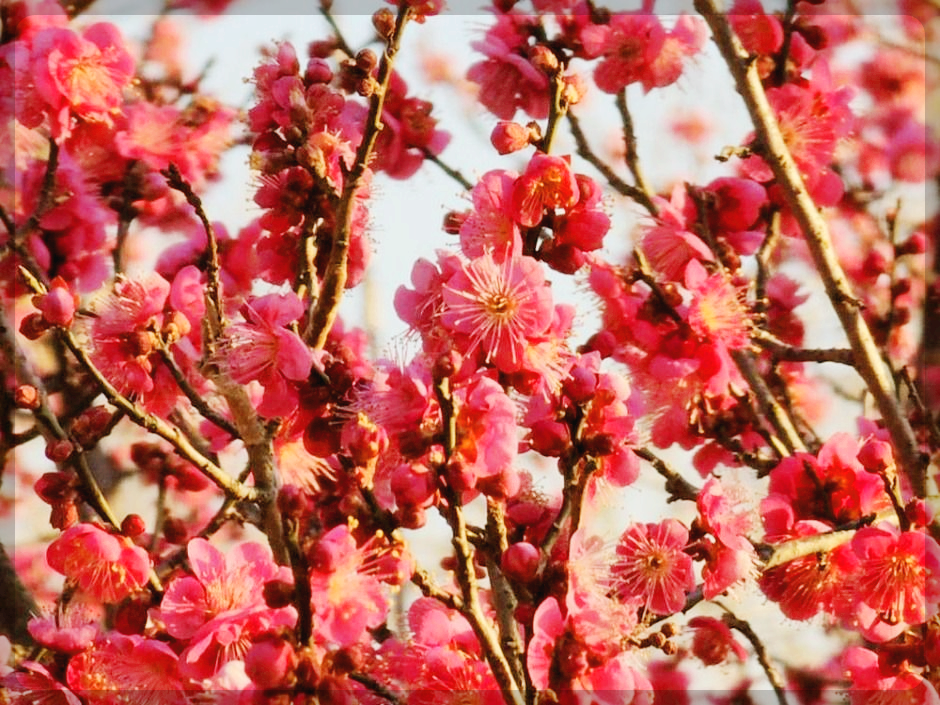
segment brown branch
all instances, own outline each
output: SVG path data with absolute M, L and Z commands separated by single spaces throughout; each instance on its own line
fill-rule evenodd
M 854 362 L 854 352 L 850 349 L 838 348 L 811 349 L 794 347 L 759 329 L 752 336 L 752 341 L 772 354 L 774 358 L 780 361 L 803 362 L 829 362 L 852 366 Z
M 926 463 L 919 450 L 915 434 L 896 400 L 893 381 L 887 371 L 834 249 L 827 224 L 806 188 L 796 164 L 787 146 L 761 83 L 757 67 L 732 31 L 726 17 L 720 14 L 712 0 L 694 0 L 694 7 L 704 18 L 745 102 L 755 128 L 758 143 L 764 147 L 766 159 L 801 229 L 828 296 L 846 333 L 855 358 L 856 368 L 873 397 L 890 435 L 902 468 L 917 496 L 924 497 L 926 490 Z
M 524 705 L 524 694 L 502 649 L 500 642 L 482 608 L 479 597 L 479 589 L 475 578 L 474 551 L 469 539 L 466 519 L 461 508 L 459 492 L 446 484 L 440 491 L 447 505 L 441 510 L 452 530 L 452 542 L 455 552 L 455 576 L 462 595 L 463 607 L 462 613 L 470 624 L 503 695 L 506 705 Z M 444 445 L 445 463 L 450 459 L 456 446 L 456 419 L 449 378 L 445 377 L 435 381 L 434 388 L 441 411 L 444 430 Z
M 350 233 L 359 189 L 379 133 L 383 129 L 382 112 L 395 57 L 398 51 L 403 30 L 412 13 L 410 5 L 402 4 L 399 9 L 393 31 L 388 40 L 379 65 L 377 76 L 377 85 L 371 97 L 362 139 L 357 149 L 353 165 L 345 176 L 343 191 L 337 207 L 336 220 L 327 268 L 316 307 L 312 316 L 307 342 L 315 349 L 322 349 L 334 322 L 347 279 L 347 258 L 350 242 Z
M 53 193 L 55 189 L 55 179 L 58 166 L 59 144 L 50 138 L 49 142 L 49 154 L 37 204 L 36 209 L 22 226 L 17 229 L 13 239 L 18 242 L 26 235 L 38 228 L 40 220 L 53 204 Z
M 614 172 L 612 168 L 593 152 L 581 127 L 579 119 L 569 111 L 567 115 L 569 125 L 577 147 L 577 153 L 597 170 L 607 181 L 609 185 L 621 195 L 631 199 L 643 206 L 654 218 L 658 213 L 658 208 L 648 195 L 640 189 L 629 184 Z
M 200 395 L 191 385 L 173 358 L 172 353 L 166 346 L 164 341 L 160 337 L 157 347 L 157 351 L 165 366 L 169 370 L 177 385 L 201 416 L 229 434 L 234 438 L 239 438 L 238 429 L 226 418 L 209 406 L 206 399 Z
M 194 210 L 203 227 L 207 238 L 206 249 L 207 260 L 206 269 L 207 280 L 206 309 L 210 342 L 218 338 L 224 325 L 224 311 L 221 299 L 219 253 L 215 231 L 204 210 L 201 200 L 192 187 L 182 176 L 176 164 L 170 163 L 168 168 L 160 171 L 170 187 L 183 194 L 187 202 Z
M 515 615 L 518 601 L 510 583 L 501 571 L 500 558 L 508 547 L 503 503 L 487 497 L 486 552 L 486 566 L 499 629 L 500 643 L 509 663 L 516 683 L 526 683 L 526 676 L 524 666 L 524 644 Z
M 785 684 L 780 674 L 770 660 L 767 650 L 760 638 L 748 622 L 739 618 L 725 605 L 715 601 L 725 612 L 724 622 L 727 626 L 740 632 L 751 644 L 754 649 L 756 656 L 775 692 L 779 705 L 787 705 L 785 693 Z
M 634 454 L 650 463 L 657 472 L 666 479 L 666 490 L 670 493 L 669 502 L 680 500 L 696 502 L 701 490 L 689 482 L 667 463 L 647 448 L 632 448 Z
M 552 92 L 549 105 L 549 113 L 544 133 L 538 145 L 540 150 L 547 155 L 551 150 L 553 141 L 559 124 L 567 112 L 569 107 L 568 103 L 564 98 L 565 83 L 563 66 L 558 66 L 550 80 Z
M 632 116 L 629 111 L 626 99 L 626 87 L 617 93 L 615 100 L 621 119 L 625 143 L 625 161 L 634 179 L 636 186 L 647 198 L 651 203 L 653 192 L 645 178 L 640 164 L 637 149 L 637 141 Z

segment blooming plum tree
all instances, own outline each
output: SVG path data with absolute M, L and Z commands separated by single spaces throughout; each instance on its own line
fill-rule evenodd
M 10 0 L 0 7 L 0 72 L 5 80 L 0 198 L 0 422 L 5 516 L 18 524 L 0 560 L 0 693 L 12 703 L 313 703 L 538 705 L 692 703 L 695 689 L 711 688 L 710 702 L 750 702 L 762 690 L 785 703 L 940 703 L 940 525 L 937 521 L 940 367 L 937 237 L 940 141 L 927 124 L 925 96 L 937 97 L 939 10 L 935 0 L 899 0 L 893 18 L 864 16 L 849 0 L 788 0 L 777 11 L 757 0 L 694 0 L 695 13 L 659 17 L 652 0 L 630 11 L 589 0 L 493 0 L 464 81 L 450 86 L 493 115 L 488 167 L 471 180 L 452 163 L 454 129 L 397 61 L 406 36 L 432 28 L 445 7 L 439 0 L 396 0 L 372 9 L 372 38 L 353 46 L 323 0 L 327 35 L 269 45 L 257 59 L 252 103 L 243 112 L 206 92 L 202 75 L 186 81 L 178 12 L 225 13 L 227 0 L 169 1 L 140 46 L 127 39 L 116 21 L 86 22 L 92 1 Z M 452 180 L 466 195 L 465 207 L 448 210 L 440 233 L 422 233 L 437 253 L 410 266 L 410 282 L 387 295 L 409 333 L 398 356 L 371 353 L 369 331 L 350 326 L 343 295 L 370 277 L 377 204 L 392 181 L 421 185 L 418 175 Z M 691 112 L 654 136 L 633 119 L 644 98 L 684 80 L 698 65 L 732 80 L 749 123 L 700 178 L 671 173 L 667 158 L 649 179 L 639 147 L 655 139 L 663 155 L 700 148 L 708 123 Z M 202 198 L 223 176 L 224 154 L 248 151 L 256 218 L 243 224 L 209 211 Z M 605 154 L 584 127 L 609 105 L 620 145 Z M 809 299 L 832 308 L 832 341 L 821 344 Z M 40 529 L 26 526 L 43 502 L 52 510 Z M 598 519 L 619 496 L 628 515 Z M 794 655 L 786 635 L 798 634 L 805 653 Z

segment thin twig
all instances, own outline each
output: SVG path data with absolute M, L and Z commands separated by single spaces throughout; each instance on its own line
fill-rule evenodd
M 740 632 L 751 644 L 754 649 L 756 656 L 775 692 L 779 705 L 787 705 L 785 693 L 785 684 L 780 674 L 770 660 L 767 650 L 760 638 L 748 622 L 739 618 L 726 606 L 720 602 L 715 601 L 726 613 L 724 620 L 727 626 Z
M 684 500 L 695 502 L 700 494 L 700 490 L 684 478 L 664 460 L 660 458 L 647 448 L 631 448 L 634 454 L 650 463 L 659 474 L 666 479 L 666 489 L 670 496 L 668 501 Z
M 510 583 L 502 572 L 500 558 L 508 547 L 504 510 L 503 504 L 497 500 L 487 497 L 487 517 L 486 532 L 487 548 L 485 552 L 487 573 L 489 577 L 500 637 L 500 642 L 517 683 L 526 683 L 526 676 L 524 666 L 524 645 L 515 614 L 518 601 Z
M 752 336 L 752 341 L 761 347 L 769 351 L 777 360 L 795 362 L 831 362 L 850 366 L 854 365 L 854 354 L 851 349 L 837 348 L 812 349 L 795 347 L 781 341 L 772 335 L 761 330 L 757 330 Z
M 641 205 L 654 217 L 658 214 L 658 209 L 649 196 L 640 189 L 629 184 L 614 172 L 612 168 L 593 152 L 581 127 L 579 120 L 570 110 L 567 115 L 569 125 L 577 147 L 577 153 L 584 159 L 598 170 L 612 188 L 622 195 L 633 200 Z
M 49 154 L 38 200 L 35 210 L 23 225 L 17 229 L 13 239 L 19 241 L 37 228 L 42 217 L 53 206 L 53 196 L 56 183 L 56 174 L 58 166 L 59 146 L 57 142 L 50 137 L 49 142 Z
M 207 277 L 206 310 L 208 318 L 208 328 L 212 342 L 219 337 L 224 326 L 224 311 L 221 300 L 219 252 L 215 230 L 205 212 L 200 198 L 189 183 L 185 180 L 176 164 L 171 162 L 168 167 L 160 172 L 165 178 L 169 186 L 182 194 L 195 212 L 202 225 L 206 235 L 206 273 Z
M 238 429 L 230 421 L 208 405 L 207 400 L 194 389 L 177 364 L 161 337 L 157 346 L 157 351 L 162 361 L 173 377 L 177 385 L 201 416 L 236 439 L 240 437 Z
M 703 16 L 744 100 L 755 128 L 758 144 L 762 145 L 766 159 L 802 231 L 816 267 L 822 278 L 827 295 L 839 318 L 855 356 L 856 368 L 873 397 L 894 445 L 901 467 L 917 496 L 924 497 L 926 490 L 926 463 L 920 452 L 915 435 L 896 399 L 893 381 L 885 368 L 879 352 L 836 254 L 827 224 L 808 192 L 783 136 L 763 88 L 756 63 L 749 60 L 749 55 L 731 29 L 727 19 L 717 9 L 713 0 L 694 0 L 695 9 Z
M 399 9 L 392 34 L 389 38 L 380 61 L 376 80 L 377 85 L 371 98 L 361 141 L 357 149 L 353 165 L 346 175 L 342 195 L 337 206 L 336 225 L 333 235 L 329 258 L 319 297 L 311 321 L 311 329 L 308 333 L 308 341 L 315 350 L 323 349 L 335 319 L 347 278 L 347 258 L 350 242 L 352 222 L 357 200 L 356 195 L 364 176 L 379 133 L 383 128 L 382 113 L 394 62 L 404 28 L 412 14 L 412 7 L 403 3 Z
M 475 575 L 474 552 L 469 540 L 467 523 L 461 507 L 459 492 L 449 486 L 445 486 L 440 490 L 447 505 L 443 512 L 452 530 L 452 544 L 456 553 L 455 574 L 463 599 L 463 614 L 470 624 L 503 695 L 506 705 L 524 705 L 524 694 L 503 651 L 499 640 L 482 609 Z M 444 447 L 445 463 L 452 455 L 456 446 L 456 419 L 449 377 L 435 381 L 434 389 L 441 411 L 444 430 Z
M 446 174 L 462 186 L 466 190 L 472 190 L 473 184 L 458 170 L 445 163 L 439 156 L 432 153 L 427 148 L 423 148 L 423 153 L 424 157 L 435 164 Z
M 625 161 L 633 177 L 637 188 L 652 202 L 653 191 L 646 180 L 639 161 L 636 136 L 632 116 L 627 105 L 626 94 L 626 88 L 622 88 L 616 95 L 615 99 L 618 111 L 620 113 L 625 143 Z

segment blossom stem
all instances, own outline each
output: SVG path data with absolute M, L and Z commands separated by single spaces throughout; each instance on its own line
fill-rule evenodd
M 801 229 L 828 296 L 846 333 L 855 358 L 855 366 L 873 397 L 890 435 L 901 466 L 917 496 L 924 497 L 926 490 L 926 464 L 919 450 L 916 438 L 895 397 L 894 384 L 887 371 L 834 249 L 827 224 L 807 190 L 796 164 L 787 146 L 761 83 L 758 68 L 731 29 L 727 19 L 717 9 L 713 0 L 694 0 L 695 9 L 703 16 L 744 100 L 756 131 L 758 142 L 766 149 L 766 159 Z
M 775 666 L 771 662 L 767 650 L 759 636 L 747 621 L 739 618 L 725 605 L 716 601 L 716 603 L 726 612 L 724 620 L 727 626 L 740 632 L 751 643 L 759 662 L 775 692 L 779 705 L 787 705 L 784 681 Z
M 616 95 L 615 101 L 621 119 L 625 145 L 625 161 L 633 177 L 637 188 L 651 201 L 653 193 L 642 170 L 637 149 L 637 140 L 633 120 L 627 104 L 626 93 L 626 88 L 622 88 Z
M 459 492 L 448 484 L 440 490 L 446 502 L 443 512 L 452 532 L 452 543 L 456 555 L 455 568 L 456 580 L 461 590 L 463 605 L 462 613 L 471 626 L 502 693 L 505 702 L 509 705 L 524 705 L 524 695 L 502 648 L 499 640 L 482 609 L 475 575 L 474 552 L 469 540 L 466 519 L 461 508 Z M 451 457 L 456 446 L 456 416 L 448 377 L 435 380 L 434 388 L 441 410 L 444 433 L 444 446 L 445 464 Z
M 552 90 L 549 113 L 545 130 L 539 145 L 540 150 L 547 155 L 551 150 L 553 141 L 556 134 L 558 125 L 568 111 L 568 104 L 564 97 L 565 82 L 563 66 L 560 65 L 552 76 L 550 83 Z
M 501 570 L 499 559 L 508 548 L 508 543 L 503 503 L 487 497 L 487 518 L 486 529 L 487 537 L 486 568 L 490 580 L 502 648 L 508 659 L 516 683 L 526 683 L 526 674 L 523 666 L 524 646 L 515 616 L 518 601 L 511 585 Z
M 369 110 L 363 129 L 363 136 L 357 149 L 353 165 L 345 175 L 343 190 L 337 208 L 335 229 L 333 235 L 328 264 L 315 309 L 312 316 L 307 342 L 317 351 L 323 348 L 335 319 L 347 278 L 347 258 L 357 191 L 360 186 L 379 133 L 383 129 L 382 114 L 395 57 L 398 51 L 404 28 L 413 13 L 410 5 L 402 4 L 399 8 L 394 28 L 379 63 L 376 88 L 370 99 Z
M 582 128 L 579 120 L 570 110 L 567 114 L 568 122 L 577 147 L 577 153 L 603 175 L 610 186 L 622 195 L 633 200 L 641 205 L 653 216 L 657 216 L 658 210 L 655 204 L 647 194 L 640 189 L 629 184 L 616 174 L 610 166 L 594 153 L 589 144 Z
M 401 702 L 395 693 L 378 681 L 366 674 L 354 671 L 348 674 L 349 678 L 361 684 L 374 694 L 394 705 L 399 705 Z
M 438 155 L 433 154 L 429 149 L 423 148 L 422 152 L 425 159 L 426 159 L 437 165 L 442 171 L 462 186 L 466 190 L 472 190 L 473 184 L 458 170 L 452 167 L 441 159 Z
M 680 500 L 697 501 L 700 490 L 684 478 L 664 460 L 660 458 L 647 448 L 632 448 L 634 454 L 650 463 L 659 474 L 666 479 L 666 490 L 670 493 L 669 502 Z
M 48 404 L 48 397 L 42 381 L 28 363 L 25 355 L 16 342 L 12 329 L 9 325 L 4 311 L 0 307 L 0 343 L 5 357 L 13 363 L 14 373 L 19 384 L 28 384 L 38 391 L 38 406 L 32 411 L 37 423 L 46 431 L 46 435 L 59 440 L 69 441 L 74 448 L 70 459 L 80 482 L 83 497 L 101 519 L 108 523 L 112 529 L 119 532 L 121 524 L 100 487 L 89 464 L 85 450 L 72 439 Z M 155 571 L 151 570 L 149 580 L 152 589 L 159 594 L 163 591 L 163 586 Z
M 206 303 L 210 344 L 220 336 L 225 323 L 221 299 L 219 253 L 215 231 L 204 210 L 201 200 L 192 187 L 182 176 L 176 164 L 170 163 L 168 168 L 160 171 L 170 187 L 182 194 L 195 212 L 202 225 L 206 235 L 206 270 L 207 280 Z

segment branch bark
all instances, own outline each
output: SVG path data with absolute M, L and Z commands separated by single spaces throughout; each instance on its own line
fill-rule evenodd
M 766 159 L 802 231 L 815 265 L 820 274 L 827 294 L 847 335 L 855 360 L 855 366 L 873 397 L 890 435 L 901 466 L 916 495 L 923 497 L 926 491 L 926 464 L 920 453 L 914 433 L 895 396 L 894 383 L 881 358 L 876 344 L 857 304 L 848 281 L 834 249 L 827 224 L 807 190 L 797 166 L 787 146 L 758 74 L 758 68 L 733 32 L 726 17 L 717 10 L 714 0 L 694 0 L 694 6 L 710 27 L 714 40 L 731 72 L 738 91 L 744 100 L 755 128 L 757 139 L 766 149 Z

